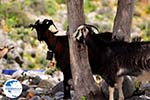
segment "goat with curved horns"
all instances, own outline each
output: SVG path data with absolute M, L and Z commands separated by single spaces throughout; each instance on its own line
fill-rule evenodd
M 83 43 L 86 43 L 87 46 L 90 51 L 94 54 L 96 58 L 95 60 L 95 64 L 97 64 L 96 70 L 92 71 L 93 73 L 97 72 L 96 73 L 102 76 L 105 81 L 109 84 L 109 100 L 114 100 L 113 95 L 115 84 L 117 85 L 119 92 L 119 100 L 124 100 L 124 96 L 122 90 L 122 86 L 123 76 L 125 75 L 136 76 L 138 81 L 145 81 L 150 80 L 150 42 L 130 42 L 132 43 L 121 41 L 105 41 L 101 39 L 97 38 L 96 34 L 92 31 L 91 27 L 90 27 L 86 25 L 80 25 L 74 33 L 74 38 Z M 82 41 L 77 39 L 80 39 L 81 36 L 83 38 Z
M 68 80 L 72 78 L 70 63 L 69 46 L 68 40 L 68 36 L 67 35 L 65 36 L 55 36 L 54 34 L 58 33 L 56 32 L 51 32 L 48 28 L 51 26 L 49 25 L 54 25 L 54 22 L 53 24 L 52 20 L 45 19 L 42 23 L 38 20 L 38 22 L 37 20 L 33 26 L 31 23 L 30 27 L 35 28 L 37 32 L 39 42 L 40 41 L 45 41 L 48 46 L 49 50 L 51 50 L 55 53 L 55 57 L 57 62 L 57 65 L 56 66 L 60 67 L 60 68 L 62 71 L 64 75 L 64 82 L 63 80 L 64 86 L 64 97 L 65 99 L 70 98 L 71 98 L 70 95 L 70 85 L 68 84 Z M 97 38 L 98 37 L 102 39 L 110 41 L 112 37 L 112 33 L 108 32 L 107 33 L 97 34 Z M 95 61 L 95 57 L 92 52 L 88 51 L 90 58 L 89 56 L 90 60 L 90 63 L 92 66 L 97 66 L 94 61 Z M 93 70 L 96 70 L 95 67 L 93 67 Z
M 64 82 L 63 80 L 64 86 L 64 98 L 66 99 L 71 97 L 70 94 L 70 85 L 68 84 L 68 80 L 72 78 L 70 66 L 69 49 L 68 41 L 68 37 L 64 36 L 53 36 L 59 31 L 55 32 L 51 32 L 49 29 L 50 26 L 53 25 L 54 25 L 56 29 L 57 29 L 52 20 L 45 19 L 42 23 L 38 20 L 36 21 L 34 25 L 32 24 L 28 27 L 33 27 L 31 28 L 36 29 L 37 33 L 37 37 L 39 41 L 45 41 L 48 46 L 48 49 L 53 51 L 55 54 L 55 58 L 57 62 L 57 67 L 61 67 L 60 68 L 64 75 Z

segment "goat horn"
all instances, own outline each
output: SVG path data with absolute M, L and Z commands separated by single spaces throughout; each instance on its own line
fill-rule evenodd
M 57 31 L 57 28 L 52 20 L 51 19 L 52 24 L 56 29 Z
M 37 20 L 34 25 L 39 24 L 40 20 Z
M 99 32 L 98 28 L 92 25 L 87 24 L 85 25 L 93 28 L 97 30 L 97 33 L 99 33 Z M 95 33 L 96 33 L 96 32 L 95 31 Z

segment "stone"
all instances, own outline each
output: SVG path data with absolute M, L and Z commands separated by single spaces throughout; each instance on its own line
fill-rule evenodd
M 131 97 L 134 91 L 135 91 L 135 87 L 133 82 L 131 78 L 132 77 L 126 76 L 124 79 L 123 85 L 123 89 L 122 87 L 125 98 L 127 98 Z M 108 84 L 104 81 L 103 80 L 101 85 L 102 85 L 101 89 L 102 87 L 102 92 L 103 92 L 106 99 L 110 98 L 109 97 L 108 92 Z M 115 91 L 114 96 L 115 100 L 119 99 L 118 98 L 118 91 L 116 88 Z
M 48 96 L 41 96 L 41 99 L 44 100 L 52 100 L 54 99 Z
M 42 99 L 38 96 L 35 96 L 30 99 L 28 100 L 40 100 Z
M 54 85 L 51 81 L 47 80 L 41 80 L 38 85 L 38 87 L 44 88 L 48 89 L 54 87 Z
M 33 77 L 31 82 L 30 83 L 34 85 L 38 85 L 40 83 L 41 79 L 39 76 L 34 76 L 36 77 Z
M 57 93 L 59 91 L 65 92 L 64 91 L 64 86 L 63 82 L 58 83 L 56 86 L 55 85 L 52 89 L 51 94 L 53 95 Z
M 60 91 L 56 93 L 55 96 L 55 100 L 59 100 L 63 99 L 64 95 L 64 94 L 65 93 Z
M 132 97 L 128 99 L 125 100 L 150 100 L 150 99 L 149 99 L 145 97 L 133 96 L 135 97 Z
M 133 81 L 131 77 L 129 76 L 125 76 L 124 78 L 123 87 L 123 91 L 125 98 L 131 97 L 133 93 L 135 90 L 135 86 Z

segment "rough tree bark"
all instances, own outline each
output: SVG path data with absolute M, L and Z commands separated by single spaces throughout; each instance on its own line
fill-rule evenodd
M 130 41 L 131 26 L 132 22 L 133 12 L 134 4 L 134 0 L 118 0 L 118 4 L 117 11 L 114 22 L 113 33 L 113 39 L 116 40 Z
M 101 93 L 96 85 L 94 80 L 92 76 L 91 70 L 89 65 L 87 51 L 86 46 L 79 46 L 79 44 L 78 43 L 74 41 L 72 37 L 73 33 L 78 26 L 85 23 L 84 13 L 83 6 L 83 0 L 67 0 L 67 9 L 68 13 L 69 31 L 69 40 L 70 52 L 71 66 L 73 78 L 73 83 L 75 92 L 75 96 L 74 100 L 82 100 L 80 99 L 84 96 L 86 99 L 87 100 L 105 100 L 101 97 Z

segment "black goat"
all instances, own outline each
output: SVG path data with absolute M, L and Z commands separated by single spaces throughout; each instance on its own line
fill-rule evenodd
M 150 72 L 150 42 L 133 42 L 115 41 L 105 41 L 97 37 L 94 31 L 87 25 L 82 25 L 78 27 L 74 34 L 74 37 L 76 40 L 86 44 L 88 48 L 94 55 L 95 59 L 94 64 L 96 65 L 91 65 L 93 73 L 101 75 L 105 81 L 109 84 L 109 100 L 114 100 L 113 95 L 115 84 L 117 83 L 118 88 L 119 92 L 119 100 L 124 100 L 124 98 L 122 90 L 122 86 L 123 76 L 126 75 L 135 76 L 142 81 L 150 80 L 150 76 L 149 78 Z M 81 40 L 79 40 L 77 39 L 81 39 Z M 79 37 L 82 37 L 82 39 L 81 38 Z M 88 58 L 91 59 L 93 58 Z
M 65 36 L 55 36 L 54 34 L 58 33 L 56 32 L 51 32 L 48 28 L 51 26 L 49 25 L 53 25 L 53 21 L 51 20 L 45 19 L 42 23 L 38 20 L 33 26 L 31 23 L 30 27 L 35 28 L 37 32 L 38 40 L 41 41 L 45 41 L 48 46 L 49 50 L 51 50 L 55 53 L 55 57 L 57 62 L 57 66 L 61 69 L 64 75 L 64 96 L 65 100 L 66 98 L 70 98 L 70 85 L 68 84 L 68 80 L 72 78 L 70 63 L 69 46 L 68 40 L 68 36 L 67 35 Z M 112 37 L 112 33 L 108 32 L 107 33 L 103 34 L 105 33 L 97 34 L 97 37 L 101 38 L 100 39 L 106 40 L 110 41 Z M 89 53 L 90 59 L 91 57 L 90 62 L 90 64 L 95 65 L 94 58 L 94 57 L 92 53 Z M 89 26 L 93 27 L 90 25 L 89 25 Z

